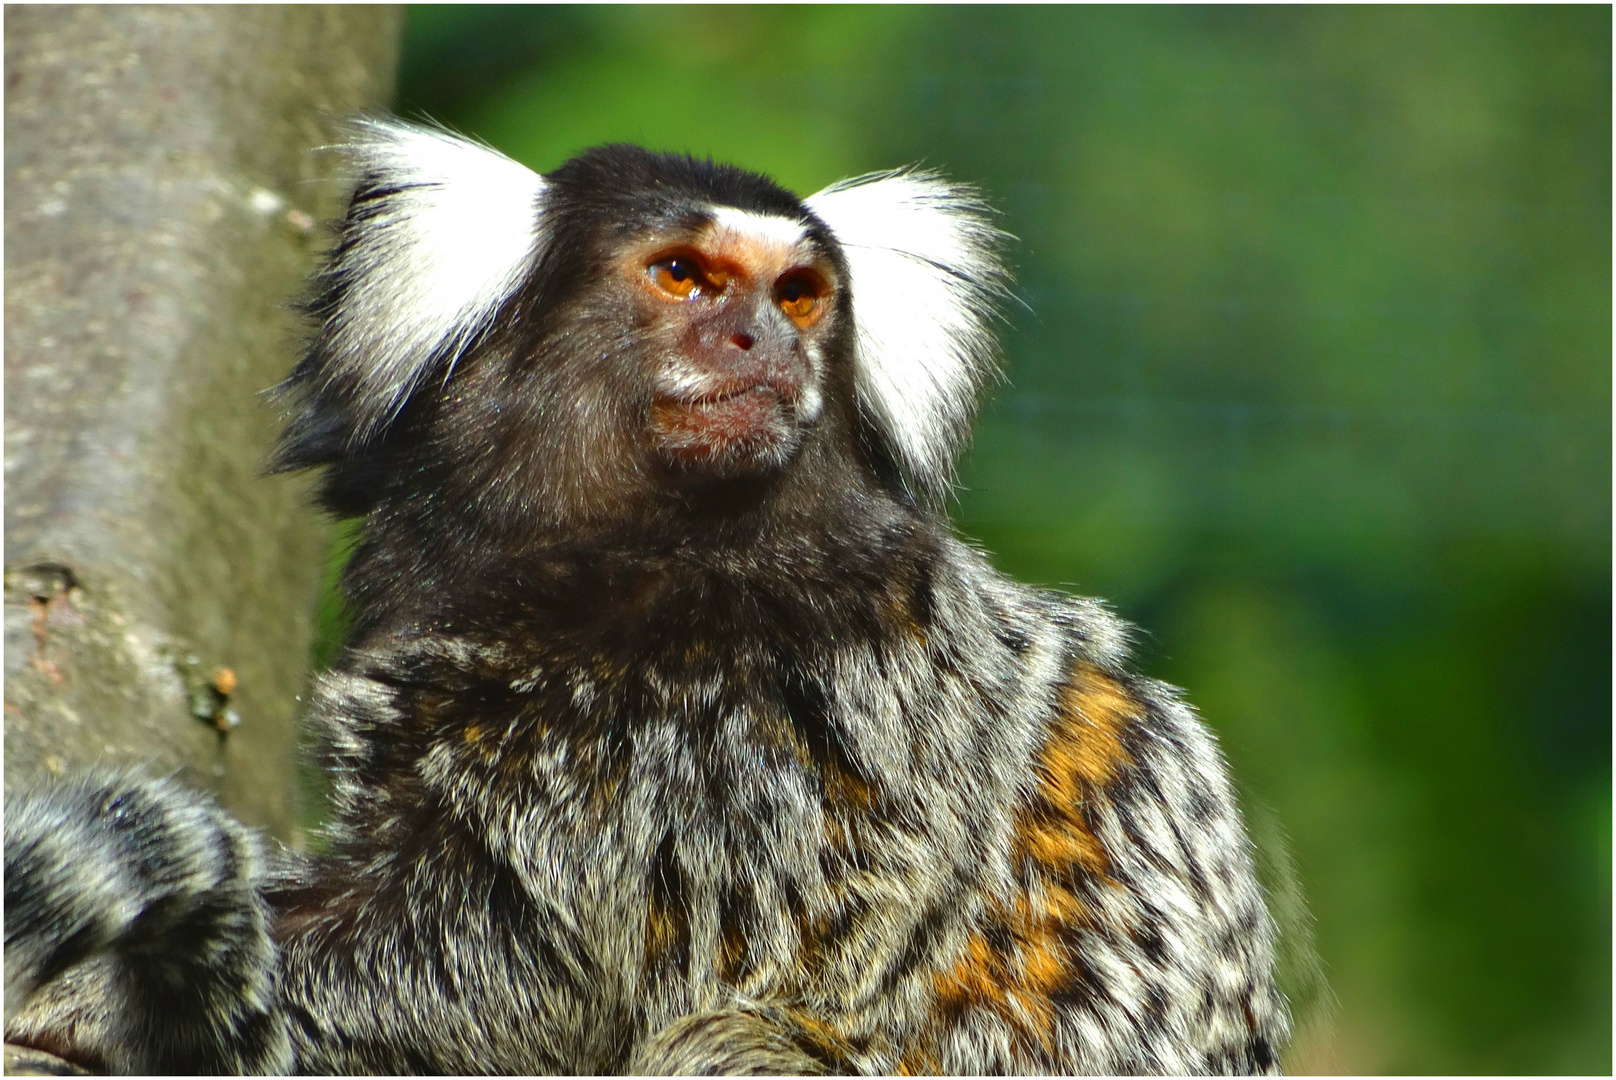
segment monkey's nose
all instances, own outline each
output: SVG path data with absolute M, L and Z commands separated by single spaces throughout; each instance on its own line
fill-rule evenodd
M 736 332 L 730 336 L 730 342 L 744 351 L 752 348 L 756 341 L 753 336 L 744 332 Z

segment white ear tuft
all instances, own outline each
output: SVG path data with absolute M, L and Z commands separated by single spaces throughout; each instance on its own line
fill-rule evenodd
M 343 148 L 353 159 L 359 179 L 337 249 L 321 280 L 323 295 L 314 305 L 325 320 L 313 349 L 325 385 L 343 396 L 351 413 L 350 441 L 362 443 L 390 421 L 423 379 L 436 370 L 448 370 L 482 336 L 499 307 L 514 293 L 532 263 L 540 235 L 540 197 L 546 184 L 541 176 L 493 150 L 447 132 L 392 120 L 364 119 L 354 125 L 355 137 Z
M 945 495 L 951 482 L 954 458 L 967 442 L 981 384 L 996 373 L 997 342 L 990 326 L 997 300 L 1006 295 L 1008 278 L 996 252 L 1005 235 L 990 225 L 989 211 L 972 190 L 927 172 L 901 171 L 843 180 L 806 199 L 804 204 L 833 232 L 843 249 L 851 277 L 856 341 L 856 386 L 862 402 L 887 437 L 909 482 L 931 496 Z

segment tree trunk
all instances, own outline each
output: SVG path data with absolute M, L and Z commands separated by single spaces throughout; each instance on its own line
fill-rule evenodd
M 315 224 L 340 212 L 339 160 L 310 148 L 330 144 L 342 115 L 386 105 L 391 94 L 401 16 L 394 7 L 12 6 L 5 11 L 5 535 L 5 777 L 7 788 L 26 777 L 131 761 L 214 788 L 240 818 L 287 838 L 296 822 L 295 699 L 306 681 L 315 600 L 331 532 L 308 501 L 306 479 L 261 476 L 263 459 L 279 426 L 279 409 L 262 392 L 283 377 L 295 359 L 300 327 L 289 306 L 323 236 Z

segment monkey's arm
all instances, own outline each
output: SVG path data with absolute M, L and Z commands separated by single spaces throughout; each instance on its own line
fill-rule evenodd
M 276 956 L 260 891 L 265 861 L 259 840 L 207 798 L 165 780 L 102 774 L 8 798 L 5 819 L 5 1001 L 7 1038 L 114 1072 L 156 1073 L 284 1071 L 290 1064 L 290 1048 L 276 1003 Z
M 831 1075 L 844 1072 L 842 1049 L 822 1025 L 811 1025 L 781 1009 L 757 1006 L 700 1012 L 679 1018 L 645 1040 L 636 1050 L 624 1071 L 627 1075 Z

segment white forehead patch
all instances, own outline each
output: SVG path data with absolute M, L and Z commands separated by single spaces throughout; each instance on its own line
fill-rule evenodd
M 779 216 L 761 214 L 728 206 L 713 206 L 711 210 L 715 222 L 720 228 L 749 237 L 790 248 L 798 244 L 806 234 L 806 225 L 801 221 Z

